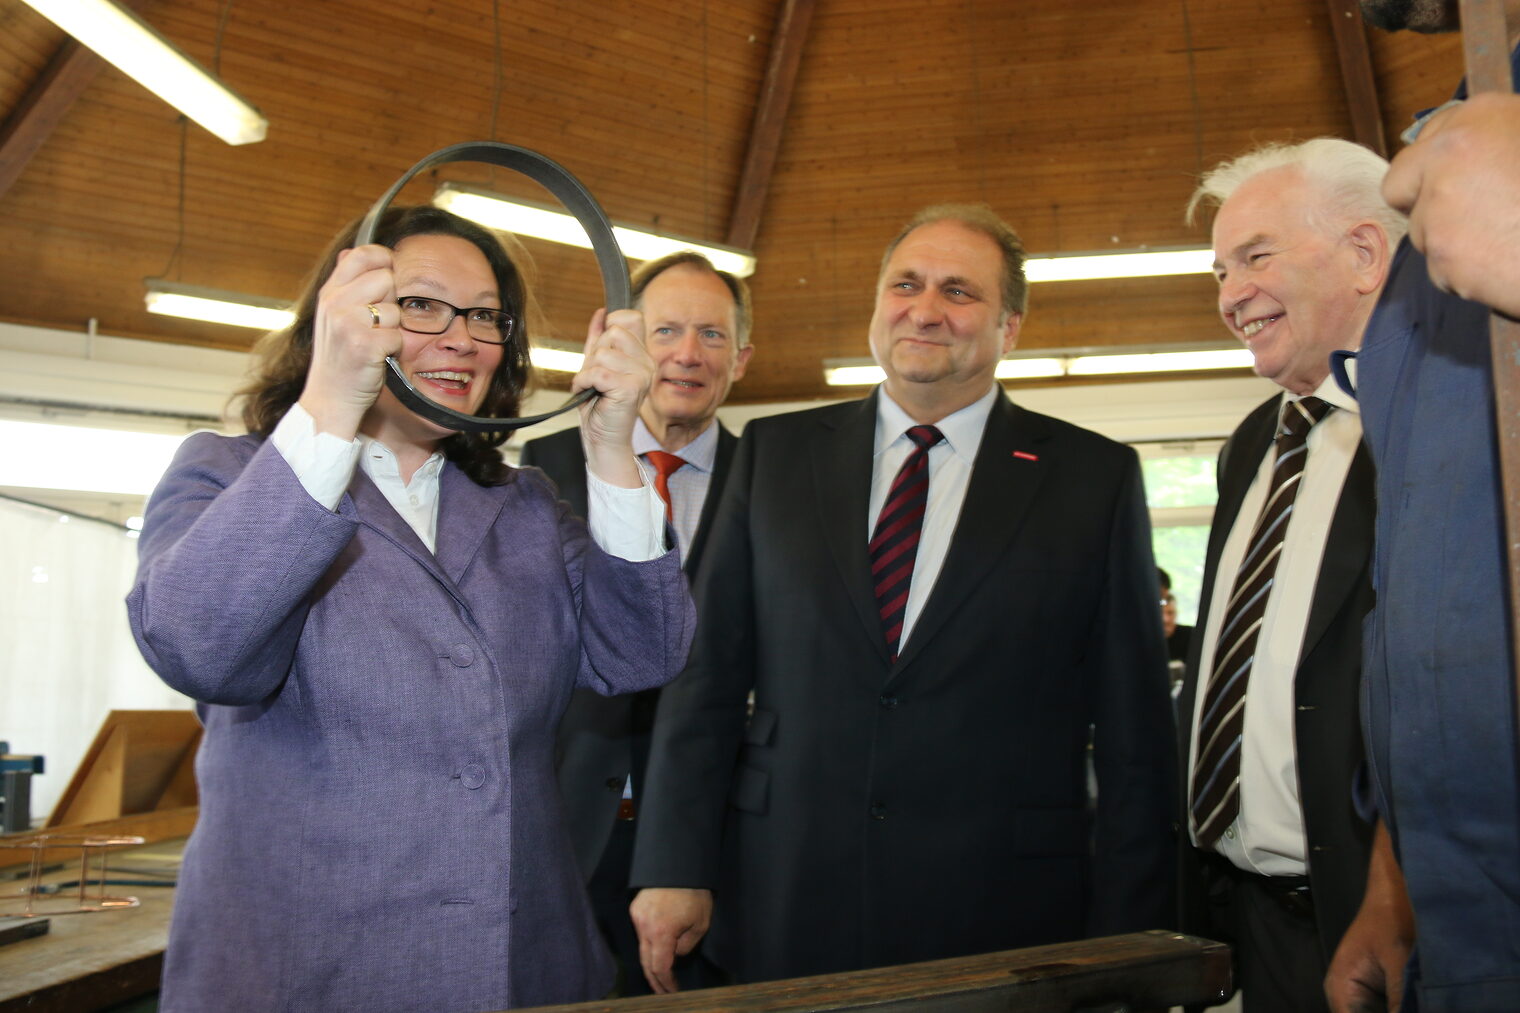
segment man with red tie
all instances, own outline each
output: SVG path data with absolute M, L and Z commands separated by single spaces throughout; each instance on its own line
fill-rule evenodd
M 656 376 L 633 433 L 634 450 L 666 504 L 687 574 L 696 573 L 709 525 L 738 442 L 715 418 L 733 382 L 742 377 L 754 350 L 750 342 L 751 307 L 749 289 L 742 279 L 715 269 L 703 255 L 686 250 L 642 265 L 632 277 L 633 304 L 645 314 L 647 348 L 655 362 Z M 621 995 L 648 993 L 639 963 L 637 939 L 628 912 L 628 876 L 652 721 L 659 689 L 627 696 L 607 697 L 576 691 L 560 727 L 557 745 L 558 774 L 573 844 L 601 928 L 620 965 Z M 589 510 L 580 430 L 570 429 L 525 444 L 520 463 L 544 469 L 577 514 Z M 686 987 L 716 983 L 710 970 L 693 957 L 680 968 Z
M 663 694 L 656 724 L 632 878 L 645 972 L 658 991 L 673 991 L 672 955 L 691 951 L 712 924 L 708 952 L 741 982 L 904 963 L 1169 925 L 1172 920 L 1172 724 L 1146 508 L 1137 457 L 1128 447 L 1012 404 L 993 377 L 999 360 L 1016 344 L 1028 293 L 1019 237 L 987 207 L 943 206 L 921 212 L 886 249 L 868 337 L 887 380 L 869 399 L 753 421 L 741 442 L 695 586 L 699 628 L 690 666 Z M 1092 810 L 1085 772 L 1090 740 L 1099 781 Z

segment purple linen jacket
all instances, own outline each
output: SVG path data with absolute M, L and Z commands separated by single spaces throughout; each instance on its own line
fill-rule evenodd
M 602 553 L 535 471 L 514 471 L 501 486 L 479 487 L 450 463 L 441 477 L 437 550 L 431 554 L 361 471 L 333 513 L 310 498 L 276 448 L 255 438 L 197 434 L 187 440 L 150 501 L 140 542 L 140 572 L 127 600 L 130 625 L 146 660 L 168 684 L 194 698 L 206 733 L 196 765 L 202 810 L 182 870 L 165 966 L 163 1010 L 483 1010 L 597 998 L 611 986 L 611 964 L 593 924 L 565 829 L 552 765 L 555 728 L 575 687 L 625 694 L 673 679 L 685 661 L 695 620 L 676 552 L 635 564 Z

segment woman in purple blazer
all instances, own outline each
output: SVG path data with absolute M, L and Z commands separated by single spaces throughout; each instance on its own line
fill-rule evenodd
M 414 415 L 382 387 L 385 355 L 395 355 L 413 383 L 434 400 L 471 414 L 514 415 L 527 377 L 530 298 L 518 269 L 496 236 L 435 208 L 395 208 L 382 221 L 376 245 L 351 249 L 355 227 L 339 236 L 298 305 L 297 323 L 265 339 L 243 416 L 250 436 L 192 435 L 152 496 L 140 542 L 141 566 L 128 602 L 130 623 L 146 660 L 170 685 L 194 698 L 206 732 L 196 765 L 202 809 L 181 873 L 164 974 L 163 1010 L 481 1010 L 598 998 L 611 986 L 612 967 L 590 918 L 561 814 L 551 761 L 555 728 L 574 688 L 623 693 L 666 683 L 684 664 L 694 619 L 675 553 L 664 551 L 663 506 L 642 484 L 630 446 L 633 420 L 652 373 L 637 312 L 598 313 L 588 335 L 586 365 L 572 385 L 602 392 L 581 412 L 590 472 L 602 498 L 591 530 L 569 514 L 539 473 L 507 468 L 496 449 L 504 437 L 449 433 Z

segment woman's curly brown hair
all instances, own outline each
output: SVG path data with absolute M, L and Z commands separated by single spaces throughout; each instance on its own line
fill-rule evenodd
M 542 319 L 523 273 L 532 270 L 525 251 L 509 237 L 501 237 L 469 221 L 432 206 L 390 207 L 380 220 L 374 242 L 394 249 L 401 240 L 417 235 L 440 235 L 460 237 L 480 249 L 494 274 L 503 307 L 516 313 L 519 319 L 477 414 L 488 417 L 514 417 L 532 375 L 529 359 L 529 330 Z M 255 376 L 237 395 L 246 398 L 242 413 L 245 426 L 253 434 L 266 438 L 302 394 L 311 360 L 313 331 L 319 291 L 334 269 L 340 252 L 353 246 L 361 219 L 354 219 L 338 234 L 308 279 L 295 306 L 296 319 L 289 328 L 268 334 L 255 346 Z M 504 481 L 509 470 L 497 449 L 509 437 L 506 432 L 488 433 L 456 433 L 442 440 L 440 450 L 479 485 L 494 485 Z

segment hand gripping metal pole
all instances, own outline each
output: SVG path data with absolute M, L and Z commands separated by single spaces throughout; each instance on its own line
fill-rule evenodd
M 602 277 L 606 309 L 625 309 L 631 305 L 630 282 L 625 259 L 616 241 L 609 220 L 590 192 L 565 168 L 545 156 L 523 148 L 499 142 L 481 141 L 452 145 L 428 155 L 411 168 L 376 201 L 362 221 L 354 245 L 372 244 L 380 218 L 404 186 L 421 172 L 449 163 L 465 161 L 486 163 L 517 171 L 545 187 L 580 223 L 590 238 Z M 524 418 L 490 418 L 467 415 L 430 400 L 411 384 L 394 356 L 387 356 L 386 385 L 401 403 L 428 421 L 456 431 L 487 432 L 510 430 L 529 426 L 572 409 L 598 395 L 595 390 L 586 389 L 552 411 Z

